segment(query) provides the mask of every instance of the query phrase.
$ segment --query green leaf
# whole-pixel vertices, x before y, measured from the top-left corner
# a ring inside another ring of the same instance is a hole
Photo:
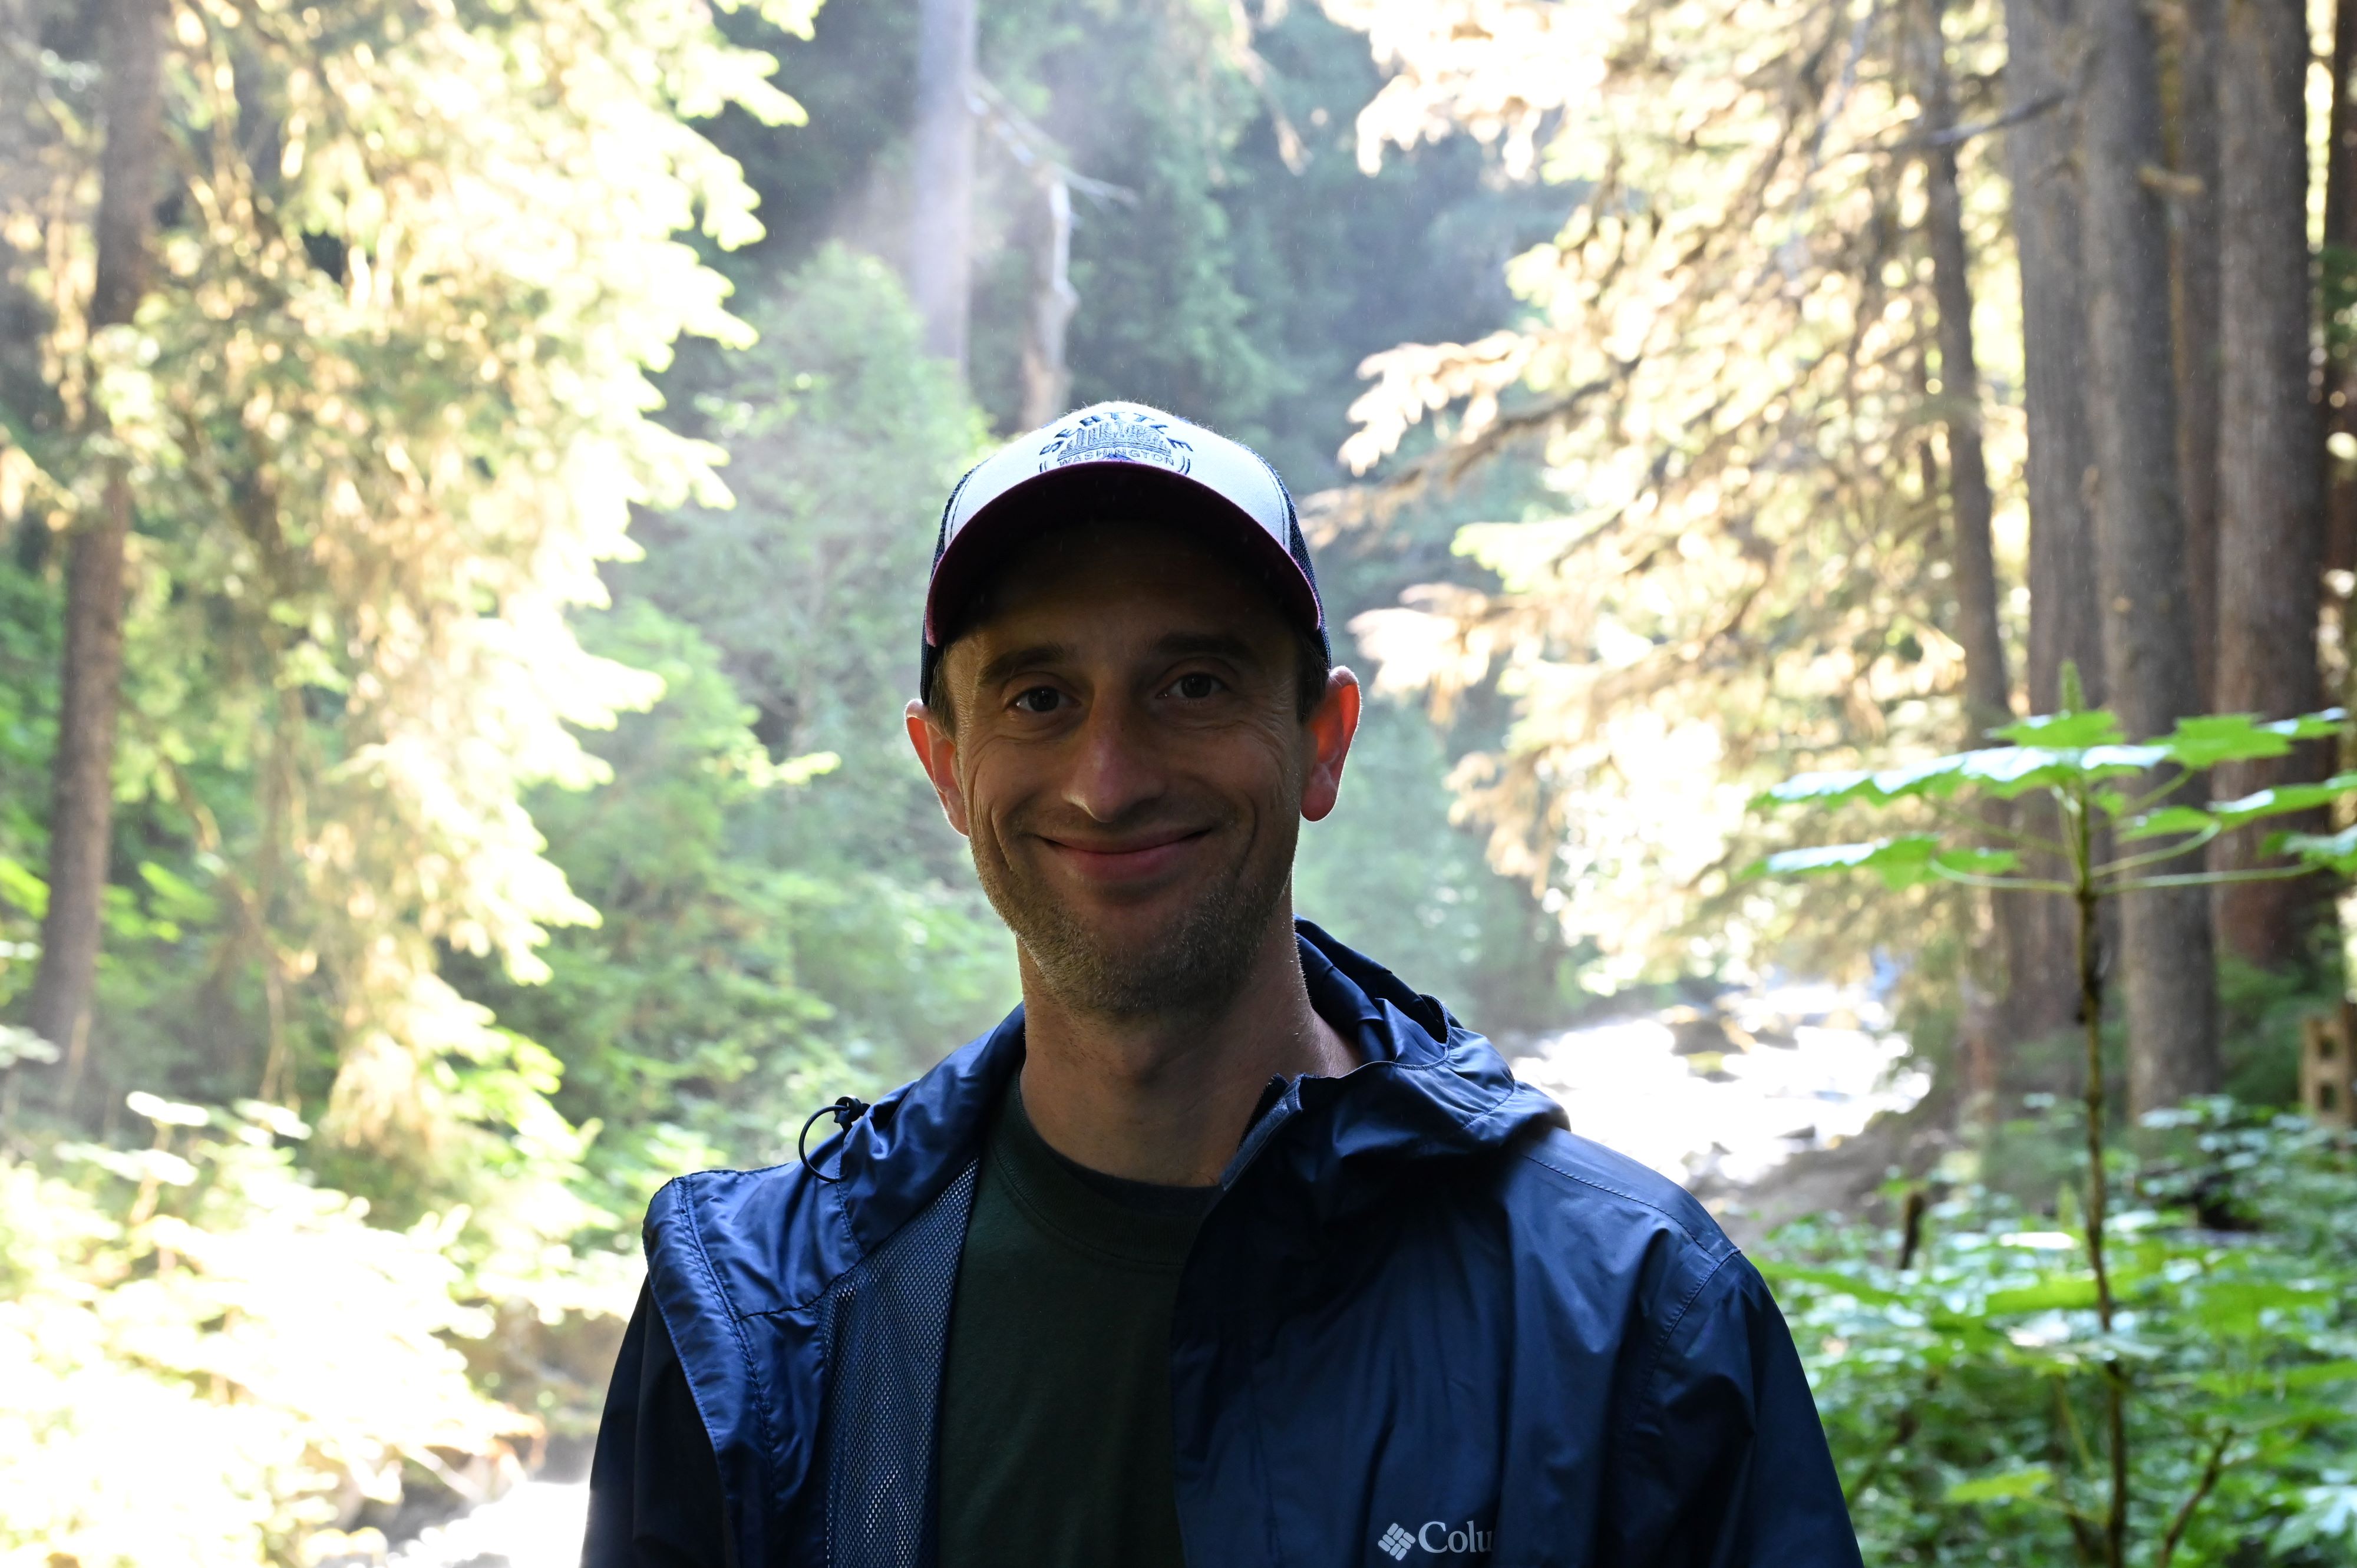
[[[2225,827],[2233,827],[2260,818],[2314,809],[2332,802],[2341,795],[2357,789],[2357,772],[2338,774],[2319,783],[2284,786],[2264,789],[2231,801],[2212,802],[2211,809]]]
[[[2105,746],[2065,749],[2024,746],[1993,747],[1940,757],[1918,763],[1877,771],[1840,770],[1803,773],[1771,788],[1754,800],[1754,809],[1793,804],[1834,805],[1861,800],[1878,805],[1910,798],[1948,798],[1968,784],[1979,785],[1999,799],[2013,799],[2035,789],[2057,788],[2075,782],[2139,774],[2169,759],[2163,746]]]
[[[2319,739],[2330,737],[2341,732],[2349,725],[2350,716],[2347,709],[2333,707],[2307,714],[2275,722],[2262,727],[2289,735],[2296,739]]]
[[[2098,1298],[2093,1274],[2065,1274],[2050,1276],[2032,1284],[1993,1292],[1984,1301],[1984,1311],[1991,1316],[2054,1310],[2076,1310],[2094,1306]]]
[[[1981,848],[1944,850],[1934,857],[1934,865],[1941,872],[1985,875],[1998,875],[2015,869],[2019,865],[2020,855],[2013,851]]]
[[[2337,1359],[2253,1373],[2236,1371],[2206,1373],[2197,1380],[2199,1387],[2225,1397],[2250,1388],[2268,1393],[2332,1385],[2357,1380],[2357,1359]]]
[[[1760,1267],[1771,1282],[1806,1283],[1846,1295],[1869,1305],[1901,1305],[1908,1297],[1835,1268],[1788,1264],[1771,1259],[1761,1261]]]
[[[1992,737],[2050,749],[2079,749],[2122,742],[2125,738],[2115,715],[2100,709],[2091,711],[2065,712],[2030,717],[1990,731]]]
[[[2223,762],[2287,756],[2296,740],[2318,738],[2336,733],[2347,715],[2340,709],[2289,719],[2263,724],[2244,714],[2201,715],[2184,718],[2159,744],[2171,760],[2195,772]]]
[[[46,917],[48,891],[46,882],[18,861],[0,854],[0,896],[37,919]]]
[[[2330,834],[2281,833],[2269,836],[2265,846],[2266,853],[2289,854],[2316,866],[2347,875],[2357,875],[2357,826]]]
[[[2206,1282],[2199,1289],[2188,1291],[2182,1304],[2192,1321],[2216,1332],[2256,1333],[2271,1314],[2322,1309],[2331,1304],[2330,1293],[2309,1284],[2271,1280],[2228,1280]]]
[[[2120,825],[2117,835],[2124,840],[2139,840],[2200,832],[2213,825],[2214,820],[2209,812],[2192,807],[2179,805],[2142,814]]]
[[[2037,1495],[2048,1489],[2054,1479],[2050,1467],[2035,1466],[1953,1484],[1944,1494],[1944,1500],[1952,1504],[1968,1504],[2015,1499]]]
[[[150,889],[153,910],[159,919],[188,925],[202,925],[211,922],[217,916],[217,902],[210,895],[154,861],[142,861],[137,870]]]
[[[1933,879],[1933,862],[1940,850],[1939,841],[1932,835],[1918,834],[1866,843],[1812,847],[1781,852],[1770,855],[1752,868],[1751,875],[1803,875],[1833,871],[1872,870],[1881,876],[1886,886],[1897,889]]]
[[[1859,797],[1870,789],[1874,774],[1862,770],[1809,771],[1792,777],[1755,797],[1751,804],[1756,811],[1778,804],[1834,804]]]

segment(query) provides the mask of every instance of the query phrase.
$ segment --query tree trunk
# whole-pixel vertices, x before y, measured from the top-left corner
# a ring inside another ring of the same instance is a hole
[[[2090,497],[2094,457],[2089,422],[2086,311],[2082,289],[2081,193],[2077,164],[2078,103],[2069,90],[2084,25],[2069,0],[2006,0],[2007,113],[2022,116],[2004,136],[2020,280],[2026,388],[2030,609],[2027,653],[2028,700],[2032,713],[2053,713],[2061,703],[2061,668],[2075,663],[2091,705],[2104,702],[2105,691]],[[2079,993],[2072,911],[2043,897],[2033,901],[2035,936],[2009,979],[2008,1026],[2020,1038],[2061,1035],[2077,1018]],[[2053,812],[2032,808],[2023,826],[2058,842],[2061,826]]]
[[[967,366],[973,200],[975,160],[975,122],[970,101],[977,43],[977,0],[920,0],[914,139],[913,202],[908,273],[910,293],[921,323],[926,352],[952,360],[963,375]]]
[[[2188,599],[2184,526],[2179,486],[2168,220],[2158,185],[2167,181],[2153,25],[2140,0],[2089,0],[2090,46],[2082,136],[2086,271],[2096,458],[2095,534],[2105,670],[2113,706],[2134,738],[2160,733],[2198,706]],[[2130,1101],[2138,1112],[2218,1087],[2213,950],[2207,891],[2194,888],[2140,892],[2124,900],[2122,942],[2130,1038]]]
[[[91,1001],[100,944],[112,826],[112,773],[122,671],[126,549],[133,508],[126,464],[121,457],[109,457],[101,511],[79,523],[69,544],[65,633],[58,743],[53,756],[48,907],[43,922],[42,950],[29,1003],[29,1026],[68,1050],[68,1097],[85,1054]],[[105,16],[102,44],[105,124],[91,325],[93,330],[130,322],[145,291],[161,142],[162,6],[155,0],[113,0]],[[102,415],[91,414],[91,428],[102,428]]]
[[[1952,579],[1955,594],[1957,635],[1964,652],[1966,745],[1981,745],[1990,731],[2012,720],[2010,683],[2000,623],[1992,532],[1993,500],[1983,443],[1980,383],[1974,335],[1970,256],[1964,227],[1953,128],[1956,121],[1945,48],[1943,0],[1925,0],[1920,48],[1926,188],[1925,237],[1932,265],[1940,367],[1939,408],[1947,443]],[[1968,1005],[1959,1044],[1965,1058],[1972,1116],[1987,1116],[1998,1081],[1998,1036],[2007,1031],[2001,1008]],[[2007,983],[2030,962],[2030,951],[2041,940],[2035,897],[1992,893],[1990,914]],[[1985,810],[1996,826],[2003,827],[2012,813],[2001,803],[1991,802]]]
[[[1033,244],[1030,313],[1023,350],[1021,424],[1028,429],[1044,425],[1067,411],[1071,380],[1066,352],[1066,329],[1078,301],[1069,275],[1072,219],[1070,185],[1061,167],[1050,167],[1035,184],[1040,201]]]
[[[2220,638],[2217,696],[2219,709],[2281,717],[2322,704],[2316,641],[2323,547],[2321,435],[2311,393],[2311,297],[2307,232],[2308,158],[2305,134],[2305,84],[2309,51],[2304,10],[2297,0],[2232,0],[2227,14],[2218,98],[2222,127],[2221,528],[2216,563]],[[2319,909],[2314,891],[2297,882],[2221,886],[2213,896],[2220,937],[2226,949],[2266,967],[2285,968],[2302,956],[2307,925]],[[2291,757],[2225,765],[2216,771],[2216,790],[2223,799],[2322,774],[2321,747],[2304,747]],[[2263,863],[2261,829],[2223,836],[2212,851],[2214,868],[2233,871]],[[2264,831],[2319,826],[2315,822],[2271,821]]]
[[[2221,344],[2219,56],[2227,0],[2186,0],[2177,60],[2176,172],[2180,176],[2172,235],[2179,409],[2179,444],[2198,703],[2203,712],[2213,710],[2218,627],[2217,585],[2212,564],[2217,559],[2220,487]]]
[[[1988,730],[2012,720],[2010,687],[2001,631],[1991,526],[1993,501],[1983,445],[1979,381],[1972,320],[1973,295],[1958,182],[1957,155],[1952,139],[1954,113],[1944,48],[1943,0],[1930,0],[1923,48],[1925,89],[1926,238],[1932,262],[1941,360],[1939,404],[1946,436],[1953,536],[1953,575],[1957,604],[1958,636],[1965,656],[1966,706],[1971,743],[1977,744]]]
[[[2357,99],[2352,99],[2351,79],[2357,67],[2357,0],[2341,0],[2336,6],[2330,62],[2331,91],[2326,159],[2323,240],[2328,262],[2328,303],[2337,305],[2347,298],[2352,279],[2357,279]],[[2329,459],[2325,564],[2330,570],[2357,571],[2357,462]],[[2335,351],[2326,367],[2326,417],[2334,435],[2357,435],[2357,360],[2344,347]]]

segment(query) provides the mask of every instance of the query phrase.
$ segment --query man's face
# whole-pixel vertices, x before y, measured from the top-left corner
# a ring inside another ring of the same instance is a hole
[[[1078,1010],[1129,1017],[1212,1004],[1243,975],[1273,920],[1289,913],[1289,879],[1299,822],[1331,811],[1359,706],[1356,681],[1340,670],[1307,721],[1298,711],[1296,640],[1267,596],[1222,556],[1167,528],[1109,526],[1055,532],[1012,559],[999,575],[986,616],[947,650],[937,679],[954,726],[912,704],[909,730],[953,825],[969,838],[981,882],[1045,984]]]

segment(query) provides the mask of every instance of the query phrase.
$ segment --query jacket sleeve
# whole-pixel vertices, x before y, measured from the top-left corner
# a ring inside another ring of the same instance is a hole
[[[1821,1423],[1789,1330],[1758,1272],[1739,1254],[1728,1254],[1665,1330],[1633,1418],[1609,1560],[1630,1568],[1856,1568],[1862,1561]]]
[[[643,1288],[620,1348],[604,1407],[591,1471],[583,1568],[734,1568],[714,1451],[660,1313]]]

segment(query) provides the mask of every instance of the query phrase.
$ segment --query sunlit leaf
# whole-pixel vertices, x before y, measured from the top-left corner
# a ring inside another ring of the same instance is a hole
[[[0,854],[0,897],[13,903],[38,920],[46,915],[48,893],[47,883],[38,875],[15,859]]]
[[[2357,826],[2329,834],[2316,834],[2286,832],[2270,835],[2264,847],[2269,854],[2287,854],[2314,865],[2346,875],[2357,875]]]
[[[2181,720],[2159,743],[2173,762],[2196,772],[2223,762],[2287,756],[2296,739],[2320,738],[2337,732],[2346,715],[2340,709],[2263,724],[2247,714],[2220,714],[2191,716]]]
[[[2082,776],[2089,778],[2118,777],[2149,770],[2171,759],[2167,748],[2159,744],[2146,745],[2113,745],[2089,748],[2077,758],[2077,768]]]
[[[2280,1552],[2291,1552],[2320,1541],[2357,1540],[2357,1485],[2344,1475],[2327,1484],[2303,1489],[2300,1509],[2278,1528],[2272,1538],[2272,1545]]]
[[[1871,870],[1879,875],[1887,886],[1896,889],[1931,880],[1935,875],[1932,865],[1941,847],[1938,839],[1930,835],[1907,835],[1888,840],[1790,850],[1771,854],[1753,867],[1753,875],[1800,875],[1839,871]]]
[[[59,1144],[57,1153],[65,1159],[94,1165],[125,1180],[136,1183],[152,1182],[172,1187],[191,1186],[199,1172],[190,1162],[167,1150],[149,1148],[120,1150],[87,1144]]]
[[[2201,1387],[2221,1394],[2231,1394],[2255,1385],[2262,1394],[2336,1385],[2357,1380],[2357,1359],[2343,1359],[2266,1370],[2255,1375],[2239,1369],[2206,1374],[2198,1380]]]
[[[2233,827],[2260,818],[2309,810],[2330,804],[2342,795],[2357,789],[2357,772],[2340,773],[2321,782],[2281,786],[2260,790],[2230,801],[2213,802],[2210,809],[2226,827]]]
[[[1902,1294],[1847,1273],[1830,1268],[1787,1263],[1770,1259],[1762,1261],[1760,1267],[1775,1282],[1810,1284],[1874,1305],[1901,1305],[1907,1298]]]
[[[2033,1312],[2083,1309],[2095,1306],[2097,1299],[2095,1283],[2092,1274],[2055,1275],[2033,1284],[1993,1292],[1985,1299],[1985,1311],[1993,1316]]]
[[[307,1138],[313,1129],[292,1111],[285,1107],[253,1100],[239,1100],[233,1103],[235,1111],[250,1122],[277,1136],[296,1140]]]
[[[1967,1504],[2007,1500],[2038,1495],[2050,1487],[2053,1479],[2052,1472],[2048,1466],[2035,1466],[1961,1482],[1949,1487],[1943,1499],[1951,1504]]]
[[[55,1045],[30,1030],[18,1026],[0,1025],[0,1070],[10,1069],[21,1062],[48,1063],[57,1061],[61,1054]]]
[[[1755,798],[1752,803],[1756,810],[1775,805],[1803,803],[1833,804],[1857,798],[1870,786],[1873,775],[1864,770],[1806,771],[1777,784]]]
[[[2121,742],[2126,738],[2116,717],[2108,711],[2100,709],[2031,716],[1990,731],[1992,737],[2050,749],[2079,749]]]
[[[209,1112],[201,1106],[169,1101],[145,1091],[133,1090],[125,1096],[125,1104],[134,1113],[163,1125],[198,1127],[208,1124]]]
[[[2336,706],[2313,713],[2271,723],[2262,727],[2289,735],[2297,739],[2319,739],[2330,737],[2343,731],[2350,724],[2350,714],[2346,709]]]
[[[1943,873],[1964,874],[1987,876],[1999,875],[2016,869],[2020,862],[2020,855],[2015,851],[1981,848],[1943,850],[1934,857],[1934,865]]]
[[[2024,746],[1985,748],[1879,770],[1843,770],[1801,773],[1756,797],[1754,808],[1797,804],[1831,805],[1857,802],[1885,804],[1905,799],[1946,799],[1967,786],[1976,786],[1997,799],[2010,800],[2040,789],[2055,789],[2142,774],[2169,759],[2164,746],[2104,745],[2080,749]]]
[[[2116,836],[2124,840],[2140,840],[2200,832],[2215,825],[2215,820],[2210,813],[2190,806],[2171,806],[2136,817],[2119,826]]]

